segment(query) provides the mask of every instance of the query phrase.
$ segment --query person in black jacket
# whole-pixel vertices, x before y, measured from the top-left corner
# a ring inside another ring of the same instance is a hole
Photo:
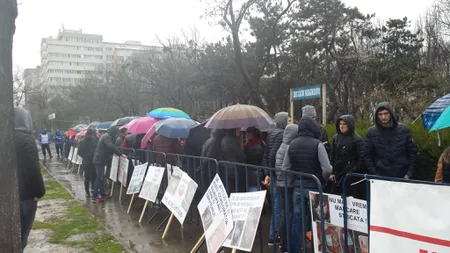
[[[305,236],[305,231],[302,232],[302,216],[309,226],[305,227],[310,227],[309,211],[308,207],[309,190],[317,191],[319,188],[318,184],[323,185],[329,177],[332,171],[332,167],[329,161],[328,155],[324,146],[319,139],[321,135],[321,129],[317,122],[310,117],[306,116],[301,118],[298,124],[298,137],[292,141],[286,149],[286,151],[282,166],[282,170],[286,170],[308,174],[317,178],[318,182],[311,177],[304,176],[303,178],[296,175],[288,175],[287,181],[287,186],[293,190],[289,190],[285,200],[288,205],[288,222],[292,215],[292,221],[290,224],[292,232],[291,248],[292,252],[304,252],[300,249],[306,245],[302,245],[303,240],[302,236]],[[288,249],[282,249],[282,252],[286,252]],[[302,204],[302,195],[305,202]]]
[[[266,148],[263,157],[261,165],[264,167],[275,168],[276,154],[282,143],[284,131],[288,123],[289,117],[288,112],[280,112],[275,115],[274,120],[276,125],[276,129],[272,130],[269,134],[266,140]],[[273,211],[271,218],[271,223],[270,227],[268,245],[271,246],[275,243],[279,243],[278,230],[278,225],[280,214],[281,207],[280,206],[280,199],[279,192],[275,190],[271,192]],[[264,185],[269,186],[271,181],[276,182],[276,177],[275,173],[271,173],[268,171],[266,171],[266,176],[264,180]]]
[[[333,182],[331,192],[333,194],[342,195],[342,184],[346,175],[349,173],[362,173],[363,162],[364,164],[361,154],[363,139],[355,131],[355,120],[353,116],[349,115],[342,115],[336,122],[336,127],[337,133],[333,138],[331,154],[330,158],[333,169],[332,175],[331,175],[329,180]],[[349,179],[347,182],[347,188],[348,190],[347,195],[359,198],[363,195],[358,191],[359,187],[355,186],[351,187],[350,185],[358,179]]]
[[[105,168],[108,164],[108,160],[112,157],[113,154],[126,158],[126,155],[121,153],[121,151],[114,145],[112,140],[117,134],[119,130],[118,127],[113,126],[108,129],[107,133],[103,134],[100,139],[96,148],[96,149],[93,161],[96,169],[96,178],[94,186],[94,197],[96,197],[96,202],[101,202],[99,201],[109,198],[105,193],[104,184],[104,178]]]
[[[78,148],[78,155],[83,158],[82,162],[84,171],[84,176],[85,178],[84,183],[86,195],[87,198],[90,197],[90,192],[89,185],[91,185],[93,193],[94,188],[94,184],[96,179],[96,170],[93,161],[94,156],[96,148],[96,133],[94,129],[89,129],[86,134],[84,138],[80,142]]]
[[[240,137],[240,129],[228,129],[224,131],[226,133],[221,142],[221,147],[222,157],[224,161],[235,163],[244,163],[246,158],[241,146]],[[246,187],[245,178],[245,168],[229,164],[226,165],[228,177],[228,182],[224,181],[225,187],[228,185],[228,192],[246,192],[245,185]],[[236,178],[237,180],[237,186],[236,183]]]
[[[374,121],[375,125],[368,129],[366,136],[364,155],[365,164],[370,173],[376,175],[390,177],[410,179],[413,175],[415,168],[417,153],[417,148],[412,136],[410,129],[406,126],[398,122],[393,110],[388,103],[384,102],[377,105],[374,115]]]
[[[38,149],[34,140],[31,135],[32,131],[32,119],[30,113],[25,109],[17,106],[14,110],[14,120],[15,125],[14,138],[16,151],[17,165],[17,172],[19,187],[20,209],[21,231],[22,250],[26,247],[28,237],[34,221],[37,208],[37,201],[45,195],[45,188],[40,168],[39,161]]]
[[[331,152],[331,146],[329,142],[329,138],[325,128],[321,125],[319,123],[321,134],[319,138],[320,141],[324,146],[325,147],[328,154]],[[314,106],[310,105],[307,105],[302,108],[302,117],[310,117],[314,120],[316,120],[317,116],[316,110]]]

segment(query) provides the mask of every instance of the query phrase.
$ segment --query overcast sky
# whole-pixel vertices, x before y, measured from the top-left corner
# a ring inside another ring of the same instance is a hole
[[[17,30],[14,39],[14,66],[21,69],[32,68],[40,64],[40,42],[42,38],[57,35],[59,29],[64,25],[66,29],[78,29],[82,28],[84,32],[104,35],[104,41],[113,42],[123,42],[127,40],[136,40],[141,41],[145,44],[156,44],[156,35],[163,37],[169,37],[179,35],[182,29],[188,30],[194,27],[198,29],[202,37],[210,41],[216,41],[223,37],[224,33],[220,27],[209,25],[208,21],[199,17],[204,13],[205,5],[198,0],[18,0],[19,4],[19,15],[16,21]],[[414,21],[431,6],[433,0],[342,0],[346,4],[357,7],[364,13],[376,13],[378,18],[385,21],[389,18],[400,18],[406,16]]]

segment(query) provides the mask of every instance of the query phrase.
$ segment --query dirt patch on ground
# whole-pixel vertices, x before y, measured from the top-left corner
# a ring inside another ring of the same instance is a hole
[[[44,222],[50,222],[58,220],[60,220],[65,217],[67,205],[66,204],[67,201],[63,199],[50,199],[48,200],[43,200],[38,202],[38,206],[35,220],[41,221]]]
[[[28,246],[25,248],[24,253],[45,253],[49,252],[80,253],[86,252],[86,249],[82,248],[76,248],[61,244],[53,244],[48,242],[48,240],[51,236],[53,232],[47,229],[41,229],[37,230],[31,230],[28,240]]]

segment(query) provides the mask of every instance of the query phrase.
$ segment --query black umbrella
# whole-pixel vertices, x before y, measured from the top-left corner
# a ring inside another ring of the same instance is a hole
[[[126,117],[120,118],[116,120],[112,123],[110,127],[115,126],[119,127],[123,126],[127,124],[133,120],[140,117],[135,116],[129,116],[131,117]]]
[[[184,146],[184,154],[189,155],[196,156],[200,156],[201,154],[202,149],[203,145],[210,136],[210,129],[204,127],[207,121],[206,121],[195,127],[190,129],[189,135],[188,138],[186,138]]]

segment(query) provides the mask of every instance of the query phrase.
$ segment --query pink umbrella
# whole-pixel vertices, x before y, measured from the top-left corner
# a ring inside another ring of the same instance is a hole
[[[151,117],[140,117],[142,118],[135,119],[130,122],[122,127],[120,128],[126,128],[128,133],[133,134],[142,134],[147,133],[147,132],[158,120]]]
[[[148,131],[145,135],[141,141],[141,149],[145,149],[148,143],[151,138],[155,133],[156,129],[154,124]]]

